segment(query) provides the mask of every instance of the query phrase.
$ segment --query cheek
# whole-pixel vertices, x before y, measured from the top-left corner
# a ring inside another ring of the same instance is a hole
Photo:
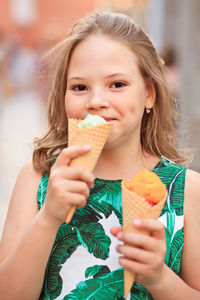
[[[83,109],[80,104],[80,103],[77,102],[75,98],[74,100],[73,97],[69,96],[66,94],[65,97],[65,111],[67,115],[67,117],[72,118],[79,118],[80,113]]]
[[[129,103],[125,104],[121,110],[121,114],[124,116],[122,117],[133,116],[137,113],[137,107],[133,104],[135,103]]]
[[[69,101],[67,101],[67,97],[65,95],[65,111],[67,116],[70,117],[71,111],[70,107],[72,106],[69,105]]]
[[[67,115],[71,114],[70,113],[70,107],[72,106],[70,106],[68,101],[67,100],[65,96],[65,110]]]
[[[143,97],[138,97],[137,96],[136,101],[133,101],[127,105],[127,113],[135,116],[141,117],[143,115],[145,106],[145,98]]]
[[[131,107],[130,105],[129,111],[131,114],[135,114],[136,112],[137,111],[135,106],[133,104]]]
[[[143,105],[137,105],[137,104],[133,102],[126,105],[122,111],[121,109],[121,114],[123,118],[125,123],[136,124],[134,123],[140,122],[143,116],[144,110]]]

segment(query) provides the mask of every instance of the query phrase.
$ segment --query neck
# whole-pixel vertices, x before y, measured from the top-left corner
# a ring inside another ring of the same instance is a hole
[[[131,178],[138,173],[141,169],[145,168],[149,169],[149,166],[147,166],[147,160],[149,156],[145,155],[143,152],[140,144],[134,145],[134,147],[130,147],[130,145],[118,147],[113,148],[115,149],[104,148],[98,161],[94,171],[94,175],[99,178],[110,179],[126,179]]]

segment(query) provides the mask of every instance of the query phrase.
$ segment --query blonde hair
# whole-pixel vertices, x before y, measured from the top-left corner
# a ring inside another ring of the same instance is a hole
[[[48,107],[48,116],[49,128],[48,132],[43,138],[35,140],[35,148],[33,154],[33,164],[35,169],[43,173],[49,172],[53,156],[59,153],[63,148],[67,146],[67,139],[68,131],[64,100],[67,82],[67,76],[69,61],[73,51],[76,46],[93,34],[104,34],[127,45],[134,53],[137,57],[140,71],[147,85],[151,81],[155,87],[156,95],[155,103],[150,113],[144,112],[141,129],[141,144],[144,152],[158,156],[163,156],[177,163],[184,164],[187,158],[177,150],[175,145],[176,141],[175,137],[174,120],[176,115],[174,99],[170,93],[165,78],[163,67],[163,62],[157,53],[147,34],[127,16],[122,14],[103,12],[97,12],[77,21],[70,30],[66,38],[64,39],[51,50],[49,54],[50,58],[54,57],[54,64],[52,64],[53,75],[52,78],[52,86],[49,98]]]

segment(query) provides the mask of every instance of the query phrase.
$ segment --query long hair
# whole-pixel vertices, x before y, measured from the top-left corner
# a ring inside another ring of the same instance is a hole
[[[35,139],[33,157],[33,162],[34,168],[42,173],[49,172],[53,156],[59,153],[63,148],[67,146],[68,122],[65,110],[65,95],[67,83],[68,66],[72,53],[76,46],[93,34],[103,34],[113,39],[120,41],[128,46],[137,57],[139,69],[147,86],[151,80],[155,88],[156,96],[155,103],[149,114],[144,111],[141,127],[141,143],[143,151],[149,154],[160,156],[164,156],[177,163],[183,164],[188,160],[186,156],[177,150],[176,145],[174,122],[176,115],[174,99],[170,93],[166,81],[163,67],[164,63],[157,53],[147,34],[130,18],[123,14],[103,12],[96,12],[81,19],[75,22],[69,31],[68,35],[50,51],[48,55],[52,63],[52,85],[48,102],[48,117],[49,129],[47,133],[43,138]]]

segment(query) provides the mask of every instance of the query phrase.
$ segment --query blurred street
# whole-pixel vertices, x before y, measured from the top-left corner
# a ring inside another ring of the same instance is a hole
[[[46,121],[43,104],[36,92],[30,92],[25,91],[18,93],[6,101],[1,100],[0,105],[0,171],[1,169],[0,178],[0,236],[1,236],[4,223],[11,194],[19,171],[24,163],[31,158],[31,154],[32,150],[31,145],[35,136],[39,136],[43,133],[46,126]]]

